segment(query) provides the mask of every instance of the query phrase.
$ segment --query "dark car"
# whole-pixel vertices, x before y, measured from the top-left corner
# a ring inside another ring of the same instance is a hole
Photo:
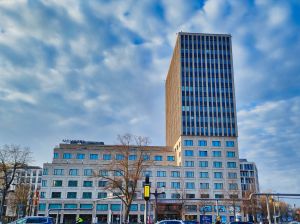
[[[161,221],[160,221],[156,224],[184,224],[184,222],[180,220],[163,220]]]
[[[10,223],[11,224],[37,224],[35,223],[42,224],[54,224],[54,219],[52,217],[36,216],[28,216],[30,217],[26,217],[22,218]]]
[[[233,221],[235,222],[230,222],[230,224],[253,224],[253,222],[249,222],[239,221]]]

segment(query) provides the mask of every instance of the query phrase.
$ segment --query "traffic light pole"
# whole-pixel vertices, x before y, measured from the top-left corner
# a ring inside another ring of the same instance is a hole
[[[148,216],[149,216],[148,212],[149,208],[147,207],[149,207],[149,203],[148,202],[150,198],[150,188],[149,175],[146,175],[145,179],[144,190],[144,194],[145,206],[144,219],[144,223],[147,224],[148,224],[148,219],[149,221]]]

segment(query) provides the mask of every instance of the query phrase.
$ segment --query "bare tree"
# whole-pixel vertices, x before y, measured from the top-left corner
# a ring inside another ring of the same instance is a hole
[[[30,148],[21,148],[20,146],[16,145],[4,145],[0,150],[0,168],[2,183],[1,188],[2,194],[2,198],[0,210],[0,213],[1,219],[4,214],[4,212],[5,200],[9,189],[15,177],[17,169],[25,168],[27,165],[31,160],[31,153],[29,149]]]
[[[249,198],[252,193],[254,193],[256,192],[252,190],[251,189],[255,189],[250,187],[250,189],[251,190],[246,191],[243,192],[243,197],[241,209],[242,209],[244,216],[245,214],[248,219],[251,214],[253,217],[253,221],[256,222],[257,215],[260,208],[259,206],[259,202],[257,197],[252,197],[250,201]],[[251,220],[247,220],[249,221]]]
[[[142,177],[142,173],[145,169],[151,165],[150,157],[147,151],[146,147],[149,143],[149,139],[146,137],[138,136],[134,136],[130,134],[123,135],[119,135],[118,138],[120,145],[116,147],[116,151],[121,157],[116,159],[115,157],[111,164],[105,169],[111,175],[104,174],[100,172],[95,174],[95,176],[107,181],[105,189],[111,192],[123,202],[125,212],[123,221],[127,222],[129,215],[130,211],[130,207],[134,199],[136,194],[136,190],[138,186],[138,182]],[[130,158],[131,155],[135,158]]]
[[[11,201],[11,206],[14,211],[16,211],[16,213],[19,217],[21,213],[22,217],[23,216],[27,214],[28,206],[27,207],[28,198],[30,195],[30,185],[28,184],[18,184],[16,186],[13,198]]]

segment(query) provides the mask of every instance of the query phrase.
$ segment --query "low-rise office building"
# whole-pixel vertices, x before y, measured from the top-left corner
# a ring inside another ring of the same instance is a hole
[[[135,160],[137,150],[144,150],[148,160],[152,162],[151,166],[146,167],[138,184],[136,198],[131,207],[130,222],[143,222],[144,216],[145,202],[143,198],[143,181],[146,174],[150,175],[151,191],[166,192],[158,197],[158,219],[171,218],[200,220],[200,215],[205,215],[212,218],[217,215],[216,206],[216,200],[210,199],[219,199],[218,210],[223,220],[233,219],[233,210],[231,201],[221,201],[224,199],[241,198],[240,183],[239,160],[237,154],[236,142],[213,138],[194,137],[187,138],[182,137],[174,149],[167,147],[149,146],[141,148],[133,146],[128,160]],[[108,199],[114,196],[106,187],[106,181],[94,175],[95,173],[106,172],[111,163],[124,159],[122,152],[122,146],[114,145],[84,144],[60,144],[54,151],[53,162],[44,164],[39,206],[39,215],[46,215],[60,213],[60,221],[65,223],[72,222],[79,216],[87,220],[92,220],[92,216],[96,214],[98,221],[109,222],[117,222],[120,218],[120,211],[122,206],[119,199]],[[152,206],[151,217],[155,215],[154,197],[151,199]],[[115,176],[114,172],[110,171],[106,175]],[[237,205],[235,210],[239,210]]]

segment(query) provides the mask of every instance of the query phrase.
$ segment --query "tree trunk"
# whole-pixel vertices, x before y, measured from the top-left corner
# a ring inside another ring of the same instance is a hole
[[[5,215],[4,211],[5,203],[6,193],[7,195],[5,188],[2,192],[2,195],[1,208],[0,207],[1,211],[0,216],[1,220],[3,220],[3,218]]]
[[[130,211],[130,207],[126,205],[125,206],[125,213],[123,218],[123,222],[126,223],[128,223],[129,215]]]

